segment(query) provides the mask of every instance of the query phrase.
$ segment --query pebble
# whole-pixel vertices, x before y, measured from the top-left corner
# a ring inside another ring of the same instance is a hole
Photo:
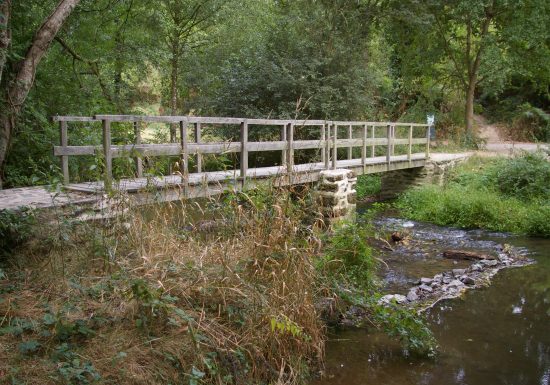
[[[431,287],[424,284],[423,284],[419,286],[419,289],[425,291],[429,292],[433,292],[433,289]]]
[[[419,298],[417,294],[416,289],[411,289],[407,295],[407,297],[406,297],[408,301],[413,302],[417,300]]]
[[[464,275],[466,271],[466,269],[453,269],[452,271],[454,276],[457,277]]]
[[[456,279],[452,281],[451,281],[448,286],[451,287],[461,287],[465,285],[460,281],[461,280]]]
[[[431,278],[426,278],[424,277],[420,279],[420,284],[424,284],[428,285],[432,283],[433,281],[433,279]]]
[[[498,265],[498,261],[496,260],[483,260],[479,262],[486,266],[494,267],[494,266]]]
[[[471,265],[471,270],[474,271],[481,271],[483,269],[483,265],[478,263]]]
[[[460,279],[462,283],[466,284],[467,285],[473,285],[475,284],[475,280],[469,276],[465,275],[463,275]]]

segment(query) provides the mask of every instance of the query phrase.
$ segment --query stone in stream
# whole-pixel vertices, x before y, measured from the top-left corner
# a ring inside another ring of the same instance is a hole
[[[433,281],[433,279],[432,278],[428,278],[424,277],[422,278],[421,278],[419,283],[421,284],[430,285]]]
[[[453,279],[449,276],[444,276],[442,279],[442,283],[445,284],[449,284],[452,280]]]
[[[460,277],[460,281],[465,284],[468,285],[473,285],[475,284],[475,280],[469,276],[465,275],[464,275]]]
[[[408,298],[403,295],[399,294],[389,294],[384,296],[377,302],[380,304],[389,304],[395,301],[396,303],[401,304],[406,303]]]
[[[471,270],[474,271],[481,271],[483,269],[483,265],[478,263],[471,265]]]
[[[465,274],[466,270],[467,269],[453,269],[452,272],[454,276],[455,277],[459,277]]]
[[[449,283],[448,286],[449,287],[454,287],[458,288],[464,286],[463,282],[457,279],[455,279]]]
[[[413,288],[408,292],[407,297],[406,297],[409,302],[413,302],[419,299],[417,292],[415,288]]]
[[[496,260],[484,260],[480,261],[480,263],[486,266],[493,267],[498,265],[498,261]]]
[[[423,291],[430,292],[430,293],[434,291],[433,290],[430,286],[428,286],[425,284],[421,284],[419,287],[419,289]]]

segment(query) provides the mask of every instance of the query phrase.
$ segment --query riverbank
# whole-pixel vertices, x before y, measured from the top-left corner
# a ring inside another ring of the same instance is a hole
[[[513,158],[484,158],[474,157],[456,169],[444,186],[425,185],[408,191],[399,198],[396,205],[401,211],[403,216],[415,220],[426,221],[445,226],[455,226],[461,228],[480,228],[494,231],[509,232],[533,236],[550,237],[550,165],[547,155],[542,153],[532,154],[525,153]]]

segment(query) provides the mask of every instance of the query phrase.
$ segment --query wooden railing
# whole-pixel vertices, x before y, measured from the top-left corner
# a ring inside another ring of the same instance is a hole
[[[347,159],[353,159],[353,147],[361,147],[361,164],[365,167],[368,157],[375,157],[375,146],[385,146],[386,162],[390,165],[395,145],[407,145],[407,159],[411,162],[413,145],[425,145],[425,157],[429,157],[430,145],[429,128],[428,124],[390,122],[346,121],[227,118],[215,117],[167,116],[100,115],[92,117],[62,116],[53,117],[54,121],[59,122],[60,134],[60,146],[54,146],[54,156],[60,156],[64,182],[70,183],[68,156],[77,156],[102,154],[104,158],[104,179],[106,188],[110,188],[112,181],[112,159],[135,153],[136,177],[143,177],[142,156],[180,156],[182,175],[186,178],[189,172],[189,156],[196,156],[197,171],[202,172],[202,154],[240,153],[240,178],[244,180],[247,176],[249,153],[267,151],[281,151],[281,164],[286,166],[287,172],[291,173],[294,165],[294,150],[315,149],[321,150],[321,161],[326,169],[337,167],[337,154],[339,148],[347,148]],[[86,145],[73,146],[69,144],[68,122],[102,122],[102,146]],[[140,123],[165,123],[179,126],[179,143],[147,144],[142,143]],[[203,125],[240,125],[240,140],[236,142],[202,142],[201,131]],[[136,141],[132,144],[120,145],[112,145],[111,136],[111,126],[112,122],[125,122],[133,124]],[[280,140],[249,142],[249,128],[255,125],[279,127]],[[305,126],[318,126],[320,133],[320,139],[304,140],[295,140],[295,128]],[[406,138],[396,138],[396,127],[406,127],[408,134]],[[377,127],[386,127],[384,137],[376,137],[375,132]],[[194,141],[190,143],[188,129],[192,124],[194,133]],[[423,137],[413,137],[413,128],[420,128]],[[346,139],[338,138],[338,134],[344,127],[347,132]],[[353,132],[359,128],[361,132],[360,138],[353,138]]]

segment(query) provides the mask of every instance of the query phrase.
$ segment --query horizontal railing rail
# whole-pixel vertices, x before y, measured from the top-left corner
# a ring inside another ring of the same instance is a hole
[[[268,151],[281,151],[281,163],[288,173],[292,172],[294,164],[294,150],[321,149],[321,162],[326,169],[337,167],[339,148],[347,148],[347,160],[353,160],[353,148],[361,148],[361,164],[365,169],[368,158],[376,155],[376,146],[385,146],[386,163],[390,166],[396,145],[407,145],[407,161],[412,162],[412,145],[425,145],[424,155],[428,159],[430,150],[429,124],[393,122],[345,121],[282,119],[257,119],[213,117],[177,116],[105,115],[96,115],[92,117],[72,116],[56,116],[51,119],[59,123],[60,135],[60,145],[53,148],[54,155],[60,157],[64,183],[70,183],[68,156],[102,155],[104,159],[104,181],[106,189],[110,189],[112,182],[112,159],[131,156],[135,159],[137,177],[143,177],[142,157],[169,156],[179,156],[183,179],[187,178],[189,173],[189,156],[196,156],[197,172],[202,172],[202,155],[211,154],[240,153],[240,179],[245,180],[247,176],[249,153]],[[101,135],[102,145],[69,145],[69,130],[67,125],[72,122],[101,122],[102,131]],[[140,123],[161,123],[179,126],[179,142],[175,143],[147,144],[142,141]],[[203,125],[239,125],[239,141],[202,141]],[[111,123],[133,123],[135,142],[131,144],[113,145],[111,139]],[[279,141],[249,141],[249,126],[278,126]],[[297,127],[319,127],[319,139],[298,139],[294,136]],[[407,136],[403,138],[396,138],[396,128],[406,128]],[[414,128],[423,128],[422,137],[414,137],[413,132]],[[384,135],[380,137],[376,136],[376,128],[385,127]],[[193,126],[193,142],[190,141],[189,128]],[[354,135],[360,129],[360,136]],[[345,139],[338,134],[345,133]]]

